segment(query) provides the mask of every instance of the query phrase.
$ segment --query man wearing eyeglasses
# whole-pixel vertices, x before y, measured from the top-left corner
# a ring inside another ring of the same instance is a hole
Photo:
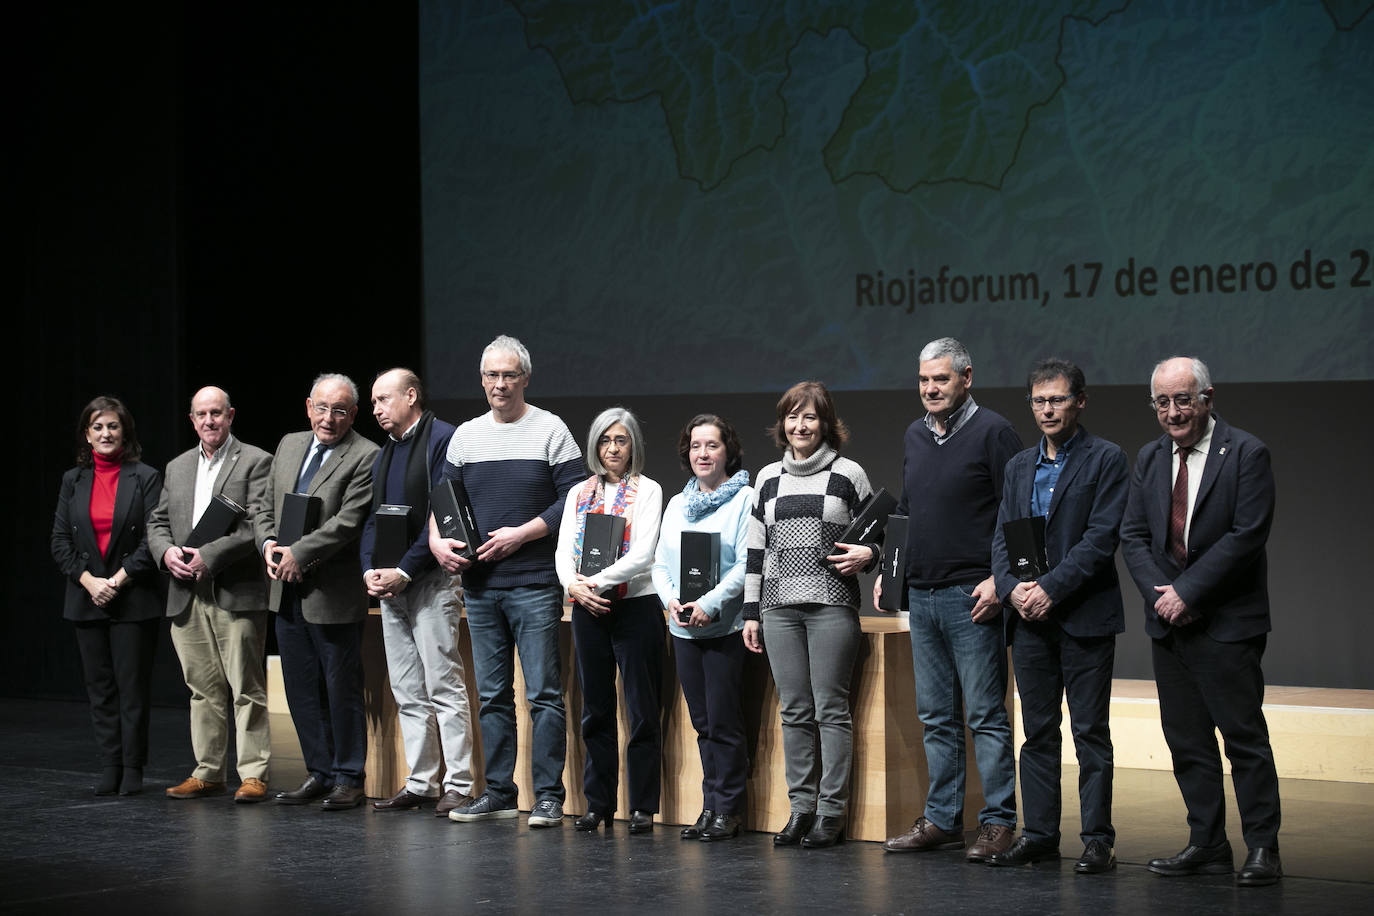
[[[1011,848],[988,859],[990,866],[1016,866],[1059,859],[1061,803],[1061,699],[1066,696],[1079,769],[1082,854],[1074,868],[1080,874],[1102,873],[1115,867],[1114,830],[1111,819],[1113,760],[1109,713],[1116,635],[1124,630],[1123,603],[1114,559],[1128,488],[1127,459],[1119,446],[1091,434],[1078,420],[1087,403],[1085,376],[1079,367],[1061,359],[1046,359],[1033,366],[1027,380],[1027,399],[1042,437],[1038,445],[1018,453],[1006,466],[1003,493],[992,544],[992,565],[999,599],[1012,607],[1007,626],[1026,737],[1019,756],[1024,829]],[[1013,569],[1003,525],[1013,520],[1037,516],[1045,519],[1045,558],[1049,572],[1024,582]]]
[[[446,571],[461,574],[480,703],[479,721],[485,762],[485,791],[480,797],[449,812],[451,820],[465,822],[517,816],[518,789],[514,781],[517,736],[513,686],[512,651],[518,650],[532,722],[531,756],[534,803],[527,821],[532,828],[561,826],[566,733],[559,660],[559,634],[563,593],[553,560],[556,537],[567,492],[582,479],[582,456],[566,425],[555,415],[524,401],[531,373],[530,354],[519,340],[502,334],[485,348],[480,364],[481,383],[491,411],[461,424],[451,438],[443,478],[462,482],[486,541],[475,545],[475,561],[459,553],[468,544],[441,537],[431,515],[429,544],[434,556]]]
[[[1280,821],[1278,782],[1262,707],[1264,684],[1261,661],[1270,627],[1266,550],[1276,494],[1266,445],[1212,414],[1213,390],[1208,369],[1199,359],[1176,357],[1159,362],[1151,377],[1151,406],[1165,434],[1139,451],[1120,533],[1125,561],[1144,599],[1164,735],[1172,753],[1175,775],[1188,810],[1189,844],[1176,856],[1151,860],[1147,868],[1159,875],[1231,874],[1235,862],[1225,829],[1225,802],[1216,729],[1225,741],[1248,853],[1236,880],[1242,886],[1273,884],[1282,876],[1277,839]]]
[[[362,631],[369,604],[359,560],[359,538],[371,504],[371,466],[379,448],[352,429],[358,398],[357,387],[346,375],[319,375],[304,406],[312,431],[287,434],[276,448],[267,502],[254,520],[271,584],[269,607],[277,613],[275,627],[286,695],[308,773],[300,788],[276,793],[277,803],[301,805],[320,799],[325,810],[350,809],[362,804],[366,740],[363,687]],[[277,544],[278,527],[287,493],[299,493],[321,499],[318,524],[289,546]]]

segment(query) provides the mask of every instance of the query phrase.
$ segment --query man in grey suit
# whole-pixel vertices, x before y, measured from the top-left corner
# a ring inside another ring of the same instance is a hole
[[[167,464],[161,497],[148,522],[148,543],[156,563],[172,575],[166,610],[172,619],[171,634],[191,696],[189,729],[197,767],[184,782],[165,791],[169,798],[188,799],[222,794],[226,788],[229,701],[234,707],[236,767],[241,784],[234,796],[236,802],[257,802],[266,798],[270,743],[264,664],[268,599],[267,580],[256,554],[252,517],[265,500],[272,459],[265,451],[237,440],[230,432],[235,413],[226,391],[206,386],[192,397],[190,418],[200,443]],[[248,512],[228,529],[192,548],[192,532],[216,497],[228,498]]]
[[[272,583],[269,607],[277,613],[276,630],[286,694],[309,776],[297,790],[276,793],[278,804],[305,804],[321,798],[324,810],[352,809],[362,803],[366,744],[361,643],[368,602],[359,561],[359,539],[371,502],[371,466],[379,448],[352,429],[358,398],[357,386],[345,375],[325,374],[317,377],[305,405],[311,431],[285,435],[276,449],[267,503],[254,525]],[[277,527],[288,492],[320,498],[318,524],[289,546],[279,545]]]

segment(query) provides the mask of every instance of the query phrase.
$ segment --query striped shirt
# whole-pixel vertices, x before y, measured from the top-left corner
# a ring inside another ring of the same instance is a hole
[[[476,563],[463,574],[464,586],[477,588],[559,584],[554,561],[554,551],[566,493],[584,478],[583,458],[564,422],[552,413],[529,404],[523,417],[512,423],[498,423],[490,412],[460,424],[449,443],[443,478],[461,480],[471,502],[478,524],[484,532],[522,525],[537,517],[545,519],[550,535],[524,544],[514,553],[496,563]]]

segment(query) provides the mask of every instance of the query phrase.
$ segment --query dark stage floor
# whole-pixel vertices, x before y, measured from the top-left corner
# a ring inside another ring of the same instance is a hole
[[[1285,780],[1284,880],[1275,888],[1237,889],[1230,878],[1162,879],[1144,870],[1146,858],[1175,852],[1186,840],[1181,804],[1169,774],[1135,770],[1119,771],[1116,785],[1120,867],[1110,876],[1077,877],[1071,861],[1010,871],[964,864],[960,854],[889,855],[875,843],[849,843],[832,850],[774,850],[766,833],[720,844],[681,842],[675,828],[660,827],[652,835],[630,837],[621,822],[610,835],[575,834],[570,816],[562,829],[528,830],[523,819],[481,824],[455,824],[425,811],[383,815],[367,809],[329,814],[312,807],[235,806],[228,797],[182,802],[166,800],[161,790],[186,776],[192,766],[184,710],[155,710],[152,761],[145,795],[129,798],[96,798],[89,793],[95,777],[86,708],[76,703],[0,700],[0,787],[4,825],[0,840],[0,911],[20,913],[393,913],[630,911],[953,913],[1253,913],[1335,914],[1368,911],[1374,898],[1369,842],[1374,836],[1374,787]],[[274,783],[294,786],[303,775],[289,720],[276,718]],[[1076,837],[1063,851],[1075,857],[1079,851]]]

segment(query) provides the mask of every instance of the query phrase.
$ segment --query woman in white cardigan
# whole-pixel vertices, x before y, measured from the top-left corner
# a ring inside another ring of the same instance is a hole
[[[630,731],[626,759],[631,834],[651,831],[659,807],[661,758],[661,689],[665,647],[665,617],[650,576],[663,508],[661,486],[642,474],[644,453],[639,423],[630,411],[617,407],[603,411],[590,426],[585,455],[593,475],[567,494],[555,558],[558,574],[573,603],[572,624],[576,661],[583,699],[581,731],[586,753],[584,782],[588,810],[574,822],[578,831],[593,831],[604,822],[609,825],[617,807],[619,760],[615,674],[620,670]],[[588,577],[580,573],[588,514],[620,516],[627,520],[616,560]]]

